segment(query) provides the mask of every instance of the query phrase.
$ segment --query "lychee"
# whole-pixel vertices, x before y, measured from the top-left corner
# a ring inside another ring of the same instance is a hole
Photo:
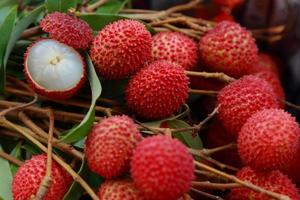
[[[43,154],[41,155],[33,156],[31,159],[26,161],[25,164],[20,167],[17,172],[13,179],[12,186],[13,200],[27,200],[32,198],[32,196],[35,196],[46,173],[46,168],[47,156]],[[46,200],[55,200],[62,199],[67,191],[70,184],[70,175],[54,161],[52,163],[51,174],[52,182],[48,190],[43,199]]]
[[[299,144],[300,134],[300,128],[294,117],[293,117],[288,113],[280,109],[266,109],[253,114],[242,127],[238,137],[238,150],[241,158],[245,165],[248,165],[256,170],[281,170],[287,168],[295,158]]]
[[[134,182],[139,190],[150,200],[176,200],[181,197],[184,193],[188,191],[194,176],[194,168],[193,159],[184,145],[179,141],[166,136],[158,135],[157,136],[149,137],[140,142],[134,152],[131,163],[131,171]]]
[[[184,103],[188,96],[188,85],[189,81],[187,76],[185,74],[184,69],[175,63],[171,63],[167,61],[154,61],[140,71],[130,80],[128,85],[126,89],[126,99],[127,105],[134,113],[143,118],[148,119],[159,119],[163,118],[168,117],[174,113],[179,110],[180,106]]]
[[[238,77],[248,74],[249,70],[258,64],[258,57],[257,52],[258,50],[254,40],[249,32],[238,24],[234,22],[224,21],[219,23],[213,28],[206,33],[200,40],[199,45],[200,56],[204,63],[214,71],[223,72],[231,76]]]
[[[142,139],[141,135],[138,130],[132,119],[124,115],[122,116],[115,116],[105,119],[93,127],[87,138],[85,145],[85,153],[88,165],[91,170],[100,175],[106,178],[112,178],[120,175],[128,170],[130,160],[132,156],[133,151],[137,143]]]
[[[250,182],[267,190],[288,196],[292,200],[299,200],[300,198],[298,189],[296,187],[289,178],[277,170],[268,172],[259,172],[255,171],[249,167],[244,167],[237,173],[237,177],[242,180]],[[269,200],[274,199],[265,195],[251,190],[247,188],[236,188],[232,189],[229,195],[229,200],[247,200],[251,199],[256,200]]]
[[[120,79],[133,74],[141,68],[142,68],[145,63],[151,59],[151,50],[152,40],[151,35],[142,23],[134,20],[120,20],[108,25],[103,28],[98,34],[94,40],[90,51],[91,57],[94,64],[97,69],[102,77],[106,79]]]
[[[269,84],[264,80],[255,76],[251,75],[247,75],[231,83],[225,87],[219,92],[218,97],[218,103],[220,106],[218,115],[227,131],[231,134],[236,137],[242,126],[250,116],[261,110],[269,108],[278,108],[280,107],[275,94],[273,90]]]
[[[84,49],[88,48],[93,39],[93,31],[86,22],[74,16],[69,15],[65,13],[55,12],[45,15],[45,18],[41,20],[40,25],[43,31],[48,32],[50,37],[60,42],[70,46],[76,49]]]
[[[152,50],[152,58],[155,60],[165,60],[176,63],[181,66],[186,70],[190,70],[195,68],[197,63],[198,57],[197,47],[197,43],[192,39],[178,32],[162,32],[157,34],[153,37]]]
[[[272,70],[275,74],[279,75],[279,62],[276,58],[269,54],[260,52],[258,55],[259,57],[259,65],[262,67],[260,68],[269,69],[271,72]]]
[[[27,80],[34,91],[44,96],[48,97],[52,99],[65,99],[69,98],[78,92],[78,91],[84,83],[86,78],[86,69],[84,61],[80,54],[74,49],[64,44],[52,39],[43,39],[36,42],[28,48],[25,54],[24,65],[24,70]]]
[[[101,186],[98,195],[101,200],[146,200],[146,199],[142,194],[135,186],[133,182],[129,180],[106,180]]]
[[[245,1],[243,0],[215,0],[213,1],[215,5],[222,7],[225,7],[229,9],[233,9],[240,5]]]
[[[235,18],[229,13],[221,10],[216,16],[215,15],[213,19],[211,19],[215,22],[217,22],[228,21],[235,22]]]
[[[300,164],[300,145],[298,148],[297,154],[295,158],[292,162],[290,166],[284,171],[289,177],[290,178],[295,182],[299,185],[298,186],[300,185],[300,172],[299,168]]]

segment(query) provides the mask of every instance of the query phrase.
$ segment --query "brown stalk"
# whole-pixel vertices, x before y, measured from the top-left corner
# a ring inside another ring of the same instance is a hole
[[[196,94],[205,95],[214,96],[218,95],[218,91],[209,90],[205,90],[191,89],[190,87],[189,92],[189,93]]]
[[[195,187],[197,186],[198,187],[209,189],[214,189],[223,190],[236,188],[241,187],[241,185],[236,183],[212,183],[208,181],[201,181],[203,182],[198,181],[194,181],[193,183],[192,181],[192,186]]]
[[[193,76],[205,78],[211,78],[220,80],[226,82],[231,82],[235,80],[234,78],[227,75],[223,73],[218,72],[212,73],[214,72],[203,72],[189,71],[185,71],[186,75],[191,76]]]
[[[218,200],[224,200],[224,199],[218,196],[213,195],[206,192],[201,191],[192,187],[191,190],[192,191],[197,193],[209,199]]]
[[[6,160],[7,160],[12,163],[18,166],[20,166],[24,164],[25,163],[21,161],[14,157],[9,154],[5,153],[4,151],[0,150],[0,157]]]

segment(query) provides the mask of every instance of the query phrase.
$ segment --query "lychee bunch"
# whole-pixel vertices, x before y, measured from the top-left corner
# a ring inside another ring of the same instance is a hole
[[[159,135],[158,136],[148,137],[138,144],[131,161],[131,172],[134,182],[139,190],[150,200],[176,200],[181,197],[184,193],[188,191],[194,176],[194,168],[193,159],[184,145],[176,139],[165,136]]]
[[[126,89],[126,99],[127,105],[134,113],[143,118],[148,119],[159,119],[167,117],[178,111],[180,107],[185,101],[188,96],[188,85],[189,81],[182,67],[174,63],[171,63],[167,61],[155,61],[150,64],[137,73],[130,81]]]
[[[298,189],[296,187],[288,177],[283,174],[278,170],[264,173],[255,171],[249,167],[244,167],[237,173],[237,177],[242,180],[251,182],[251,183],[261,187],[267,190],[288,196],[292,200],[299,200],[300,198]],[[235,188],[237,189],[232,189],[229,195],[229,200],[247,200],[251,199],[256,200],[269,200],[273,199],[261,193],[255,192],[247,188]]]
[[[105,119],[93,127],[87,138],[85,145],[85,153],[88,165],[91,170],[100,175],[106,178],[110,178],[115,177],[120,175],[128,169],[130,160],[134,149],[137,143],[142,139],[141,135],[138,130],[132,119],[124,115],[122,116],[115,116]]]
[[[218,115],[226,129],[227,129],[229,133],[236,137],[238,134],[242,126],[250,116],[261,110],[269,108],[279,108],[279,104],[276,96],[273,90],[269,84],[264,80],[255,76],[251,75],[247,75],[231,83],[225,87],[219,92],[218,97],[218,103],[220,106]]]
[[[146,200],[146,199],[142,194],[135,186],[133,182],[129,180],[106,180],[102,185],[101,183],[100,191],[99,189],[98,195],[101,200]]]
[[[60,100],[69,98],[76,94],[84,83],[86,78],[86,68],[85,63],[83,59],[79,53],[74,49],[64,44],[52,39],[43,39],[39,40],[28,47],[27,51],[24,56],[24,72],[29,83],[32,89],[39,94],[48,97],[52,99],[56,99]]]
[[[31,159],[26,161],[25,164],[20,167],[17,172],[13,179],[12,186],[13,200],[26,200],[31,199],[32,196],[35,196],[45,175],[46,171],[47,156],[43,154],[41,155],[33,156]],[[52,182],[48,190],[43,199],[46,200],[55,200],[62,199],[67,191],[70,184],[70,175],[54,161],[52,163],[51,174]]]
[[[93,39],[93,31],[86,22],[74,16],[69,15],[65,13],[54,12],[47,15],[41,20],[40,25],[43,31],[49,33],[50,38],[57,40],[62,43],[66,44],[76,49],[84,49],[88,48]]]
[[[293,117],[288,113],[280,109],[265,109],[254,114],[246,121],[241,130],[238,137],[238,150],[241,158],[246,166],[247,165],[256,170],[279,170],[287,168],[292,162],[296,156],[299,144],[300,134],[300,128],[294,117]]]
[[[95,66],[102,77],[106,79],[120,79],[125,77],[131,75],[140,69],[145,63],[151,59],[151,51],[152,39],[151,35],[142,23],[134,20],[120,20],[108,25],[103,28],[98,34],[94,40],[91,48],[90,53],[92,60]]]
[[[157,34],[153,37],[152,50],[152,58],[155,60],[165,60],[176,63],[181,66],[186,70],[190,70],[195,68],[197,63],[198,57],[197,47],[197,43],[192,39],[178,32],[162,32]]]
[[[235,77],[239,77],[243,75],[248,74],[249,70],[258,64],[258,57],[257,52],[258,50],[254,40],[249,32],[238,24],[234,22],[224,21],[219,23],[213,28],[206,33],[201,39],[199,43],[199,49],[201,58],[206,65],[213,71],[223,72],[227,74]]]

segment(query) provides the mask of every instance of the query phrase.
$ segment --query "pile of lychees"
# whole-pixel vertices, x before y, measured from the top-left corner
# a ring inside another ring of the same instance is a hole
[[[28,81],[36,93],[51,99],[66,99],[75,95],[84,83],[86,78],[86,70],[85,59],[82,55],[82,50],[87,49],[100,78],[111,80],[129,78],[124,97],[129,114],[109,117],[94,125],[86,139],[84,152],[90,170],[106,179],[97,192],[100,200],[178,200],[189,190],[194,179],[194,161],[186,146],[178,140],[166,135],[143,136],[133,118],[144,120],[159,120],[169,117],[178,112],[189,96],[189,78],[185,70],[222,72],[236,79],[230,83],[221,85],[216,101],[219,107],[218,120],[213,122],[207,134],[216,138],[225,134],[228,139],[237,143],[237,148],[243,167],[236,175],[239,179],[248,181],[267,190],[289,196],[293,200],[300,200],[299,192],[292,180],[299,181],[299,171],[292,165],[296,160],[299,164],[299,148],[300,132],[299,125],[291,115],[283,110],[284,93],[280,81],[278,72],[273,62],[265,61],[271,58],[259,52],[252,35],[237,23],[225,21],[218,23],[203,36],[198,42],[178,32],[163,32],[152,35],[141,22],[133,20],[119,20],[106,26],[94,37],[93,32],[87,23],[74,16],[63,13],[55,12],[46,16],[40,23],[42,30],[49,34],[48,38],[38,40],[29,47],[25,55],[24,71]],[[13,195],[16,200],[26,200],[36,193],[45,173],[46,163],[46,155],[39,155],[32,158],[20,167],[13,181]],[[62,199],[71,182],[71,177],[55,162],[52,167],[52,184],[44,199],[51,200]],[[246,188],[235,188],[228,194],[228,199],[237,200],[266,200],[271,198]],[[192,86],[202,89],[210,90],[216,86],[205,78],[192,77]]]

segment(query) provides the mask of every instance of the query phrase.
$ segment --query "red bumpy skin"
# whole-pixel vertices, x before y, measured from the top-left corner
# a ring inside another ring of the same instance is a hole
[[[184,145],[179,141],[166,136],[157,135],[159,136],[148,137],[138,144],[131,161],[131,172],[134,182],[139,190],[150,200],[176,200],[189,190],[192,181],[194,176],[194,168],[193,159]]]
[[[294,117],[293,117],[288,113],[280,109],[267,109],[256,113],[249,118],[243,126],[239,134],[237,143],[239,154],[245,165],[248,165],[256,170],[263,170],[267,171],[272,170],[281,170],[287,168],[292,162],[296,156],[297,150],[299,145],[300,133],[299,126]]]
[[[258,50],[254,40],[249,32],[238,24],[234,22],[224,21],[219,23],[212,29],[207,32],[201,39],[199,43],[199,49],[201,58],[205,64],[209,67],[211,71],[223,72],[227,74],[235,77],[239,77],[243,75],[248,74],[251,69],[258,64],[258,57],[257,52]]]
[[[142,139],[141,135],[138,130],[132,119],[124,115],[122,116],[115,116],[105,119],[98,124],[93,127],[87,138],[85,145],[85,153],[87,160],[88,165],[92,171],[106,178],[112,178],[120,175],[126,171],[129,167],[129,163],[132,156],[133,151],[137,143]]]
[[[175,32],[162,32],[157,34],[153,37],[152,50],[152,58],[155,60],[165,60],[176,63],[184,68],[184,69],[189,70],[194,69],[196,66],[198,58],[197,43],[192,39],[186,36],[181,33]]]
[[[148,119],[160,119],[168,117],[174,113],[179,110],[180,106],[182,106],[188,96],[188,86],[189,82],[188,78],[185,74],[183,68],[176,64],[165,61],[155,61],[150,64],[137,73],[130,81],[126,89],[126,99],[127,105],[134,113],[143,118]]]
[[[151,60],[151,49],[152,39],[151,35],[142,23],[134,20],[120,20],[108,25],[101,30],[96,37],[93,42],[90,53],[93,62],[98,71],[103,78],[108,79],[120,79],[128,76],[133,74],[141,68],[147,61]]]
[[[25,164],[20,167],[14,177],[12,184],[12,191],[14,200],[28,200],[37,193],[39,187],[41,182],[45,175],[46,171],[46,165],[47,155],[37,155],[39,156],[34,156],[29,160],[26,161]],[[51,173],[52,183],[48,191],[43,199],[46,200],[55,200],[62,199],[67,191],[72,179],[69,174],[54,161],[52,163],[52,168]]]
[[[237,173],[237,177],[242,180],[251,182],[251,183],[270,191],[286,195],[292,199],[290,200],[299,200],[300,198],[298,189],[296,187],[288,177],[283,174],[278,170],[264,173],[260,172],[256,172],[249,167],[244,167]],[[232,189],[229,195],[229,200],[270,200],[274,199],[265,195],[258,193],[246,188],[235,188],[237,189]]]
[[[65,13],[55,12],[45,15],[45,18],[41,20],[40,25],[43,31],[49,33],[50,38],[52,38],[70,46],[76,49],[84,49],[88,48],[93,39],[93,31],[86,22],[74,16],[69,15]]]
[[[99,199],[104,200],[146,200],[146,199],[142,194],[135,186],[133,182],[129,180],[107,180],[102,184],[98,193]]]
[[[278,108],[280,107],[275,94],[273,90],[269,84],[264,80],[255,76],[251,75],[247,75],[231,83],[225,87],[219,92],[218,97],[218,104],[221,105],[219,109],[219,117],[225,127],[230,134],[237,138],[239,132],[241,128],[248,118],[257,112],[264,109],[273,108]]]

